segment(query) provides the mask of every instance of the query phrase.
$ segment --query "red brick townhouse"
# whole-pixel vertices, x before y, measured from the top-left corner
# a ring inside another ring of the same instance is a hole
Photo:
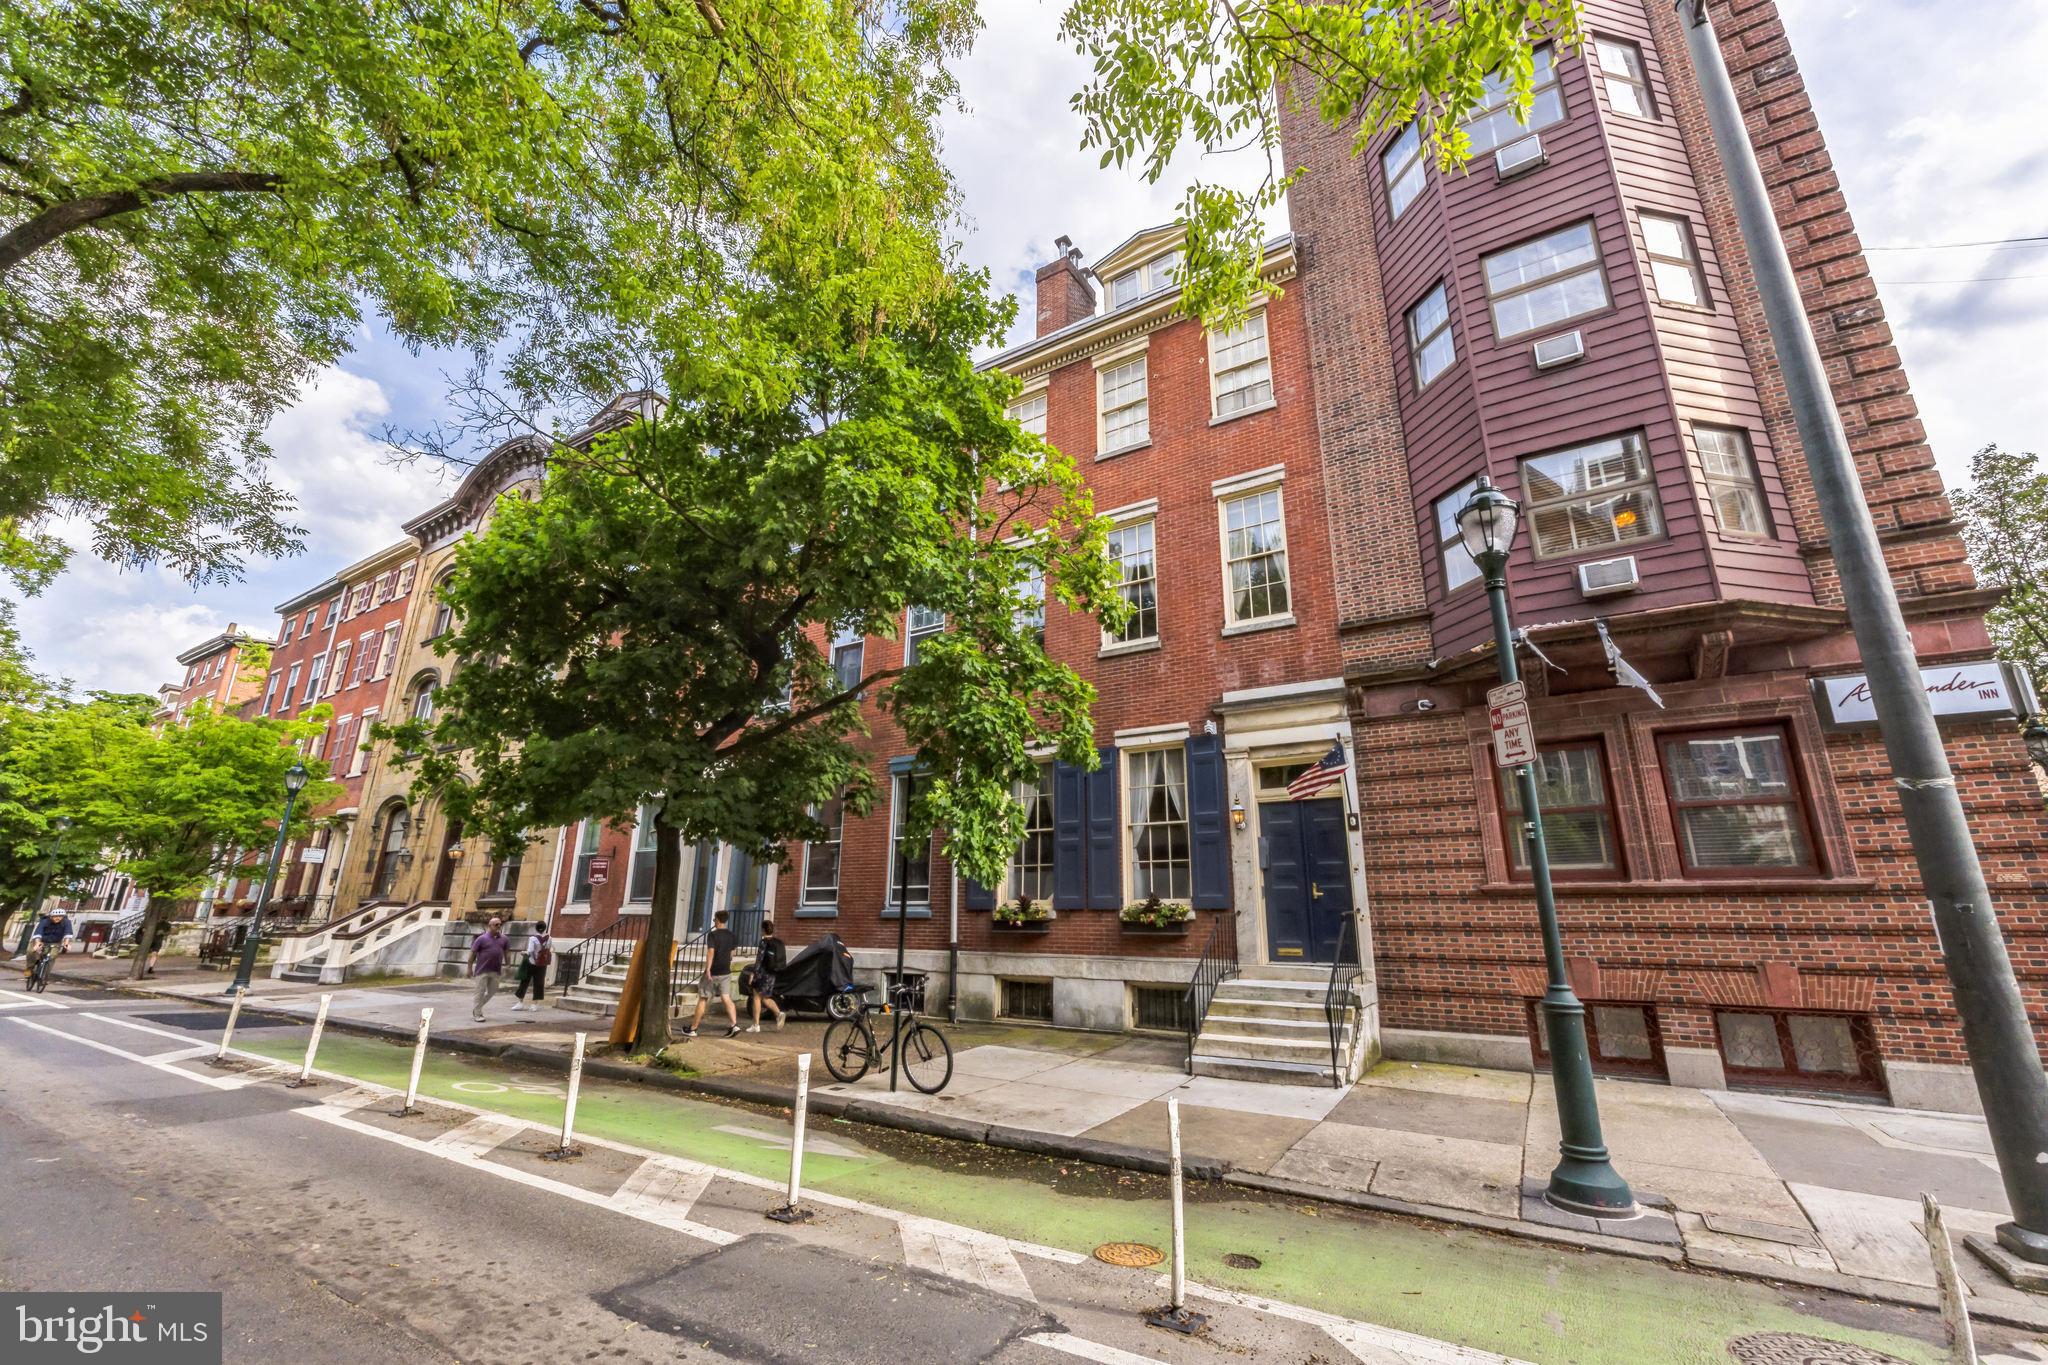
[[[177,654],[177,662],[185,669],[180,680],[162,685],[158,690],[160,705],[153,718],[157,727],[181,721],[199,701],[207,702],[218,713],[260,694],[261,681],[243,675],[247,648],[252,645],[268,646],[272,643],[242,630],[233,622],[223,631]]]
[[[1586,0],[1582,52],[1539,50],[1534,110],[1526,128],[1502,107],[1473,120],[1470,169],[1445,176],[1404,132],[1351,157],[1348,137],[1291,115],[1285,129],[1289,163],[1310,167],[1290,206],[1304,273],[1288,302],[1305,310],[1338,573],[1335,605],[1355,748],[1383,1042],[1389,1055],[1529,1067],[1545,1059],[1534,1011],[1544,972],[1513,797],[1490,756],[1484,694],[1497,676],[1484,592],[1453,522],[1481,473],[1524,505],[1509,573],[1513,617],[1542,652],[1523,651],[1541,754],[1540,780],[1574,987],[1588,1005],[1598,1066],[1698,1085],[1761,1084],[1886,1093],[1900,1105],[1969,1109],[1975,1094],[1811,486],[1673,8],[1653,0]],[[1714,15],[1937,710],[2024,990],[2041,1028],[2048,823],[2013,717],[2031,704],[2026,680],[1993,662],[1981,615],[1992,599],[1975,585],[1877,294],[1794,59],[1771,0],[1714,0]],[[1616,685],[1596,633],[1603,617],[1622,654],[1662,696]]]
[[[1276,289],[1239,327],[1213,333],[1181,312],[1173,285],[1179,230],[1164,227],[1136,234],[1085,271],[1071,247],[1036,275],[1036,337],[988,361],[1024,382],[1012,416],[1076,459],[1088,478],[1135,614],[1121,633],[1107,635],[1094,617],[1046,610],[1046,646],[1095,685],[1100,767],[1091,773],[1047,759],[1033,788],[1019,792],[1030,826],[1001,888],[964,885],[935,848],[909,865],[909,969],[927,977],[929,1005],[939,1009],[955,941],[961,1013],[1100,1029],[1181,1028],[1189,975],[1203,949],[1234,952],[1249,975],[1298,983],[1319,1002],[1345,923],[1363,903],[1362,852],[1342,785],[1305,801],[1288,800],[1288,782],[1350,739],[1338,663],[1326,501],[1294,240],[1269,243],[1262,271]],[[911,756],[889,717],[870,712],[871,752],[883,799],[864,820],[828,810],[829,839],[793,848],[768,897],[793,942],[834,931],[873,973],[892,963],[897,929],[892,840]],[[833,640],[834,661],[847,676],[893,663],[944,620],[912,611],[895,637]],[[1118,912],[1154,894],[1194,909],[1185,929],[1165,934],[1125,927]],[[997,926],[994,902],[1021,897],[1049,902],[1054,918],[1033,930]]]

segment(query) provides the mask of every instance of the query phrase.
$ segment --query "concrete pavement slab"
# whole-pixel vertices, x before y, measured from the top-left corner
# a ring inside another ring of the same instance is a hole
[[[1986,1124],[1980,1119],[1959,1117],[1951,1119],[1917,1114],[1873,1113],[1848,1119],[1852,1123],[1867,1130],[1873,1130],[1900,1145],[1933,1151],[1989,1158],[1994,1155]]]
[[[1926,1242],[1920,1227],[1921,1209],[1916,1201],[1807,1185],[1793,1185],[1792,1191],[1806,1210],[1819,1237],[1843,1273],[1927,1287],[1936,1284]],[[1944,1206],[1943,1212],[1954,1238],[1970,1232],[1991,1232],[2004,1215],[1965,1208]],[[1959,1256],[1958,1267],[1968,1273]]]
[[[1188,1078],[1183,1070],[1085,1060],[1068,1063],[1029,1078],[1031,1084],[1083,1091],[1144,1101],[1157,1098],[1185,1083]]]
[[[1326,1122],[1310,1131],[1272,1167],[1272,1174],[1299,1180],[1324,1179],[1345,1188],[1418,1203],[1466,1209],[1501,1217],[1516,1217],[1519,1207],[1521,1149],[1515,1145]]]
[[[1637,1192],[1653,1192],[1669,1199],[1675,1208],[1803,1229],[1806,1221],[1799,1205],[1780,1180],[1770,1177],[1750,1177],[1684,1165],[1647,1161],[1638,1156],[1615,1156],[1617,1169]],[[1553,1147],[1548,1155],[1554,1166],[1557,1150]]]
[[[1315,1126],[1310,1120],[1278,1116],[1256,1115],[1183,1103],[1180,1107],[1183,1147],[1187,1154],[1222,1159],[1237,1169],[1265,1172]],[[1087,1132],[1085,1136],[1102,1141],[1155,1148],[1166,1145],[1167,1109],[1163,1099],[1143,1104]]]
[[[1526,1103],[1389,1086],[1362,1085],[1354,1088],[1330,1113],[1326,1121],[1511,1144],[1522,1143],[1527,1120]]]
[[[1788,1182],[1916,1201],[1923,1190],[1944,1204],[2003,1212],[2010,1209],[1997,1171],[1976,1157],[1883,1143],[1858,1121],[1832,1122],[1795,1113],[1735,1111],[1728,1116],[1782,1179]],[[1884,1118],[1883,1110],[1867,1117]]]
[[[1013,1082],[962,1098],[944,1111],[950,1117],[996,1123],[1056,1135],[1077,1136],[1143,1103],[1133,1098]]]
[[[1487,1070],[1442,1064],[1392,1061],[1380,1063],[1361,1079],[1360,1085],[1390,1086],[1478,1098],[1494,1099],[1522,1103],[1529,1099],[1534,1079],[1529,1073]]]
[[[1172,1092],[1183,1104],[1234,1110],[1245,1113],[1322,1120],[1340,1103],[1347,1092],[1337,1088],[1307,1087],[1239,1081],[1215,1077],[1194,1077]]]
[[[955,1072],[1013,1080],[1036,1075],[1063,1065],[1068,1060],[1058,1054],[999,1045],[982,1045],[957,1051],[955,1057]]]
[[[1750,1143],[1733,1121],[1701,1091],[1643,1084],[1598,1081],[1596,1087],[1602,1131],[1617,1164],[1648,1163],[1767,1181],[1775,1178],[1771,1165]],[[1555,1162],[1559,1139],[1554,1092],[1548,1084],[1538,1088],[1532,1100],[1526,1142],[1534,1174],[1546,1174]]]
[[[863,1098],[927,1098],[906,1083],[901,1084],[897,1092],[890,1093],[887,1068],[873,1071],[852,1084],[833,1082],[818,1087],[814,1080],[822,1074],[822,1068],[813,1067],[814,1089],[835,1094],[857,1095]],[[1001,1077],[963,1073],[957,1067],[941,1095],[959,1096],[974,1094],[1010,1083]]]

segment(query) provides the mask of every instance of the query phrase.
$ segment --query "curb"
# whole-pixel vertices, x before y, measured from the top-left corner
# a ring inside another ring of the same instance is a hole
[[[1266,1194],[1452,1225],[1553,1246],[1611,1254],[1780,1287],[1828,1291],[1921,1311],[1940,1311],[1937,1291],[1901,1283],[1788,1266],[1765,1269],[1744,1258],[1709,1250],[1693,1250],[1314,1185],[1232,1167],[1226,1159],[1184,1156],[1184,1176]],[[1168,1158],[1148,1148],[933,1115],[870,1099],[813,1092],[806,1107],[811,1113],[866,1125],[1158,1175],[1169,1173]],[[585,1061],[585,1074],[654,1088],[791,1109],[791,1095],[786,1087],[720,1077],[685,1077],[660,1069],[600,1058]],[[441,1038],[432,1045],[442,1050],[549,1068],[560,1067],[564,1053],[523,1043],[494,1043],[479,1039]],[[2048,1305],[1990,1302],[1974,1295],[1969,1310],[1972,1321],[2048,1333]],[[222,1002],[54,973],[51,979],[121,994],[226,1009]],[[329,1018],[329,1030],[412,1044],[417,1029]],[[299,1015],[260,1006],[244,1009],[245,1016],[304,1024]]]

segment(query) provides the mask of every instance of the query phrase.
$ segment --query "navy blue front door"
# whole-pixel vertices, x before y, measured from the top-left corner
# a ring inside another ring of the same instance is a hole
[[[1260,846],[1269,959],[1277,963],[1330,963],[1335,959],[1344,920],[1352,913],[1351,881],[1343,804],[1339,798],[1260,803]],[[1355,958],[1355,945],[1347,951],[1347,958]]]

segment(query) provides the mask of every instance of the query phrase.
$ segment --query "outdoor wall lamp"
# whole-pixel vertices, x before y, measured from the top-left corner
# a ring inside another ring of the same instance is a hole
[[[2048,772],[2048,715],[2038,713],[2031,718],[2023,733],[2024,742],[2030,759],[2045,772]]]
[[[1247,815],[1241,797],[1233,796],[1231,811],[1231,817],[1234,829],[1241,832],[1245,829],[1247,822]]]

